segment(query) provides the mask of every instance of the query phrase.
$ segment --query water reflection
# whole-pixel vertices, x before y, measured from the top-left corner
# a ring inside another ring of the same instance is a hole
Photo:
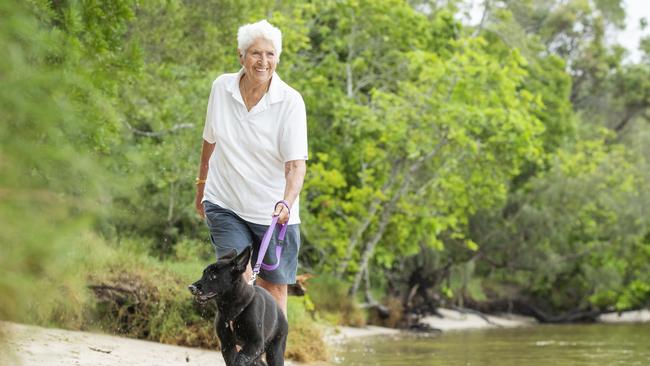
[[[393,337],[380,337],[355,341],[343,345],[335,355],[334,363],[341,365],[440,365],[531,366],[546,365],[561,366],[650,365],[650,324],[641,325],[597,325],[539,326],[527,328],[453,332],[440,335],[408,335]]]

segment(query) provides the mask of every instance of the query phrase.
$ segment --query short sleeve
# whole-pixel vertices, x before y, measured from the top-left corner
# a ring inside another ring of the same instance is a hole
[[[286,114],[286,119],[284,122],[284,128],[282,134],[282,140],[280,146],[280,152],[284,162],[295,160],[308,160],[307,124],[305,104],[301,96],[296,93],[298,95],[292,96],[289,107]]]
[[[203,133],[203,139],[209,143],[213,144],[216,142],[215,127],[215,121],[216,117],[215,112],[215,104],[216,95],[215,97],[217,82],[216,84],[216,80],[212,85],[210,96],[208,102],[206,115],[204,128]]]

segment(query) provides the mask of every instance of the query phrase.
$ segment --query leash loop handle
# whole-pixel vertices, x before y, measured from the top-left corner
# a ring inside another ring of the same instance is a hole
[[[264,257],[268,249],[273,233],[278,225],[279,215],[277,216],[273,216],[271,223],[264,235],[261,243],[256,264],[253,268],[253,272],[249,284],[253,284],[257,277],[261,269],[272,271],[279,267],[282,250],[282,246],[281,244],[284,240],[287,231],[288,223],[283,224],[279,224],[280,228],[278,235],[278,245],[276,245],[276,263],[271,265],[263,263]],[[275,205],[282,204],[284,205],[289,209],[286,201],[279,201]]]

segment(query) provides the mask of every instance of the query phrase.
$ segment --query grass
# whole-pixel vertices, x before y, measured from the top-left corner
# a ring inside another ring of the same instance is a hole
[[[323,361],[328,359],[328,354],[327,347],[323,339],[323,330],[324,324],[318,321],[316,314],[313,310],[309,310],[312,306],[308,297],[289,297],[288,308],[289,333],[286,352],[287,357],[296,361],[305,363],[319,361]]]
[[[187,289],[187,285],[198,279],[209,259],[198,260],[189,254],[188,244],[175,260],[162,260],[149,256],[145,244],[139,244],[136,239],[123,241],[120,245],[110,246],[102,243],[92,246],[94,253],[99,254],[99,258],[88,265],[80,264],[76,271],[79,281],[58,286],[63,293],[53,302],[35,312],[36,316],[25,316],[14,320],[41,325],[77,330],[96,330],[118,335],[170,344],[218,350],[218,341],[214,329],[215,308],[213,304],[200,305],[195,302]],[[317,317],[307,298],[290,297],[288,306],[290,329],[287,351],[287,357],[301,362],[324,361],[328,355],[322,337],[322,325],[316,321]]]
[[[204,243],[185,242],[178,246],[174,260],[162,260],[148,255],[150,244],[136,239],[122,240],[120,244],[107,244],[98,237],[88,237],[88,252],[92,254],[92,260],[77,260],[72,275],[68,273],[68,279],[75,279],[61,282],[55,277],[44,280],[39,286],[56,288],[57,296],[44,301],[35,298],[26,311],[15,317],[4,317],[9,320],[75,330],[96,330],[118,335],[170,344],[218,350],[218,342],[213,325],[215,310],[212,304],[203,306],[195,303],[186,286],[198,279],[203,269],[211,260],[212,248],[200,248]],[[288,358],[301,362],[315,362],[328,360],[327,347],[323,339],[323,330],[329,325],[346,325],[361,326],[366,323],[366,315],[347,295],[347,285],[324,274],[311,280],[308,295],[303,297],[289,297],[288,316],[290,330],[286,352]]]
[[[309,294],[312,301],[319,314],[327,323],[335,325],[346,325],[360,327],[367,325],[367,316],[364,310],[359,307],[352,297],[348,295],[349,284],[326,274],[322,274],[310,280]]]

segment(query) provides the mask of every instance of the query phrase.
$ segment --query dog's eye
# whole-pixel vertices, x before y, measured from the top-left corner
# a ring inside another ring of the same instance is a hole
[[[210,280],[216,280],[217,278],[217,276],[215,275],[211,275],[210,278]]]

